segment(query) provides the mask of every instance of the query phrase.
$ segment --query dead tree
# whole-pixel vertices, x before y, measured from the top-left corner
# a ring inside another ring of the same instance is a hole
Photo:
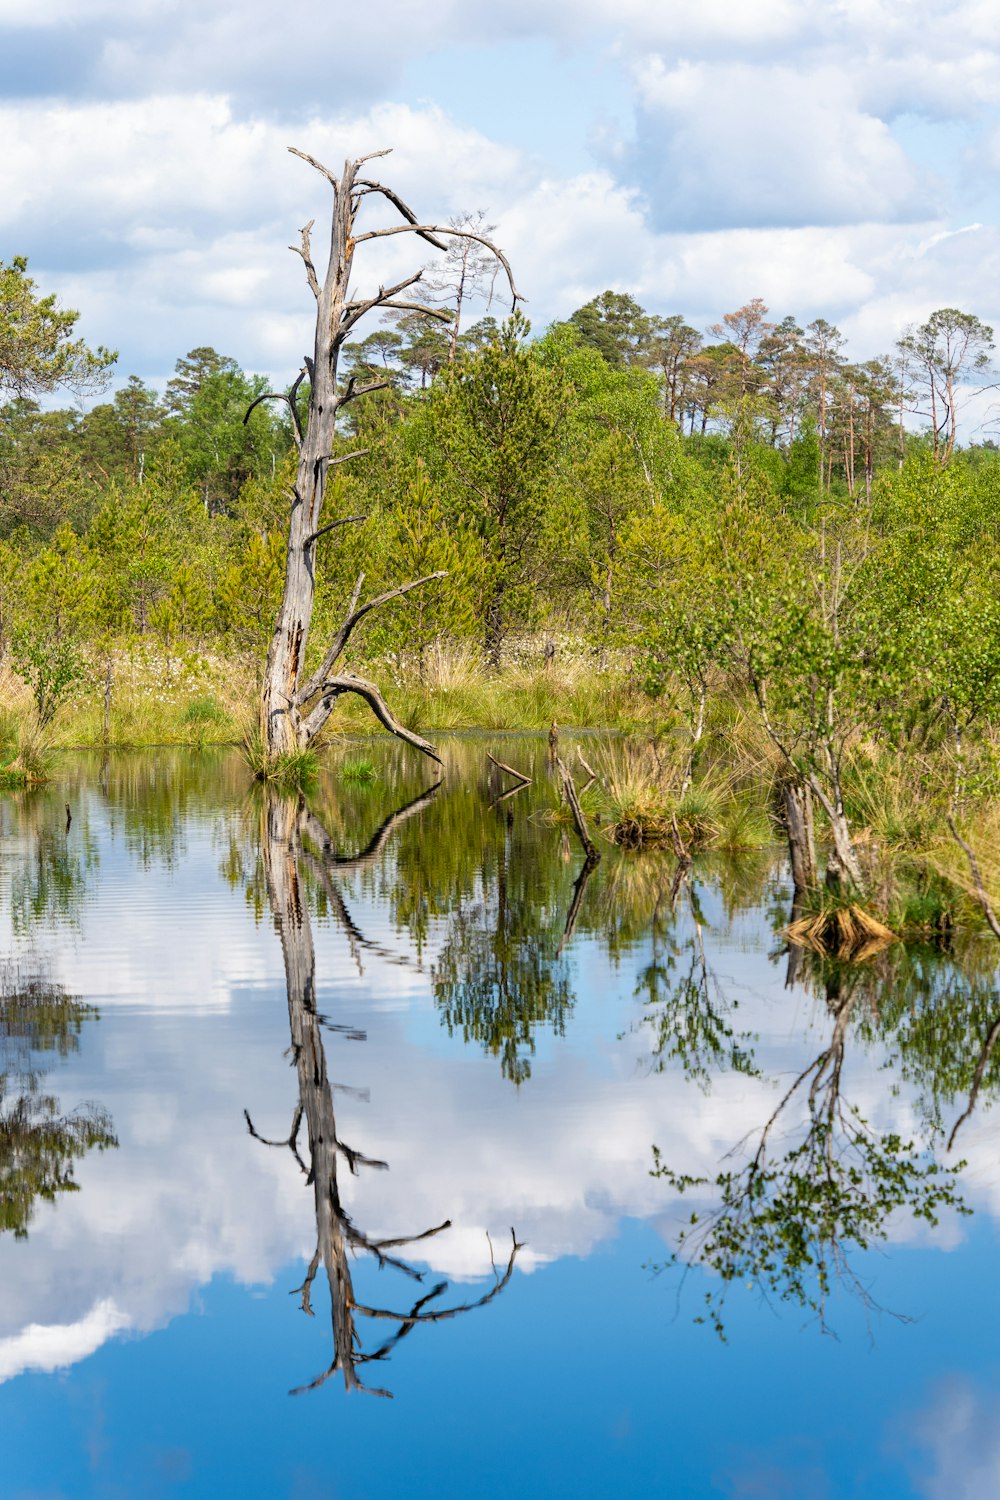
[[[364,1384],[361,1366],[387,1359],[396,1345],[418,1325],[440,1321],[488,1303],[509,1284],[520,1247],[513,1234],[505,1270],[494,1269],[493,1283],[480,1298],[441,1307],[439,1302],[448,1284],[438,1283],[399,1310],[359,1302],[355,1294],[351,1262],[359,1254],[370,1254],[381,1268],[392,1268],[419,1285],[424,1276],[393,1251],[437,1235],[451,1226],[449,1221],[412,1235],[380,1239],[368,1236],[354,1223],[343,1204],[337,1173],[342,1161],[353,1175],[361,1167],[386,1169],[387,1163],[368,1157],[346,1144],[339,1136],[322,1032],[328,1024],[316,1005],[315,956],[308,905],[300,867],[304,854],[316,869],[361,867],[381,849],[394,828],[429,799],[426,793],[385,822],[367,850],[353,860],[332,856],[333,844],[319,820],[300,803],[271,795],[262,827],[263,859],[270,908],[281,940],[286,978],[292,1061],[296,1071],[299,1095],[288,1136],[275,1141],[260,1134],[246,1111],[248,1130],[262,1144],[289,1149],[313,1192],[317,1244],[299,1292],[302,1310],[312,1316],[312,1289],[321,1265],[330,1288],[333,1358],[326,1370],[291,1394],[316,1389],[338,1372],[347,1388],[389,1397],[389,1390]],[[365,1347],[360,1320],[393,1325],[373,1347]],[[319,846],[319,855],[309,855],[301,840],[304,833]],[[305,1158],[300,1150],[299,1138],[304,1120],[306,1128]],[[356,1040],[364,1033],[348,1032]]]
[[[311,235],[314,220],[304,227],[298,247],[316,304],[314,349],[288,393],[268,392],[257,400],[278,399],[287,402],[299,458],[291,498],[283,596],[266,660],[261,709],[267,761],[308,747],[324,727],[338,698],[351,692],[363,698],[386,729],[437,761],[435,748],[397,721],[375,685],[337,667],[355,629],[370,612],[443,574],[439,572],[403,584],[361,603],[364,573],[358,579],[344,621],[315,670],[305,669],[316,586],[316,548],[320,537],[360,517],[322,518],[329,469],[367,451],[334,455],[338,415],[351,402],[388,384],[381,380],[358,386],[353,375],[340,382],[337,369],[342,348],[366,314],[406,310],[452,322],[451,314],[405,296],[421,279],[421,270],[364,298],[351,291],[355,249],[366,242],[409,233],[444,251],[453,239],[473,241],[491,253],[505,272],[515,304],[519,299],[507,258],[490,240],[468,228],[423,223],[391,188],[361,174],[364,163],[389,152],[383,151],[346,162],[339,177],[308,154],[289,148],[326,178],[333,190],[329,259],[321,281],[313,259]],[[356,219],[366,199],[375,194],[395,209],[403,222],[359,231]],[[300,386],[309,377],[308,418],[303,424],[298,401]]]

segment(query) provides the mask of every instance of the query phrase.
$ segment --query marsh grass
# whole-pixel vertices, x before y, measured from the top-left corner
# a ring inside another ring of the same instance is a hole
[[[181,722],[188,730],[191,743],[203,750],[213,737],[223,733],[232,736],[232,722],[229,715],[212,695],[205,695],[191,701],[181,713]]]
[[[349,783],[364,785],[370,785],[378,779],[378,770],[373,760],[367,756],[355,756],[343,760],[338,769],[339,780]]]
[[[240,725],[255,700],[256,664],[245,659],[216,657],[189,650],[166,651],[147,642],[119,643],[109,651],[94,652],[83,679],[71,690],[50,727],[52,747],[56,749],[103,747],[125,748],[158,745],[237,744]],[[31,698],[26,685],[10,671],[0,672],[0,703],[22,709]],[[105,694],[109,657],[112,665],[111,688],[106,711]]]
[[[48,780],[51,767],[51,742],[47,733],[39,724],[33,709],[18,711],[5,709],[0,720],[0,790],[12,790],[40,784]]]
[[[244,723],[240,744],[241,753],[256,781],[275,790],[307,794],[315,790],[319,776],[319,762],[314,750],[306,749],[289,752],[273,757],[269,755],[264,734],[258,719],[247,719]]]
[[[744,857],[783,840],[775,789],[780,760],[741,684],[722,679],[712,687],[700,742],[693,747],[689,720],[671,697],[651,698],[641,690],[625,659],[611,658],[603,670],[588,647],[566,645],[548,667],[530,643],[496,675],[486,674],[475,649],[439,648],[425,652],[421,675],[414,664],[385,658],[358,662],[358,669],[379,683],[402,721],[430,737],[450,730],[539,731],[601,727],[622,737],[587,754],[600,778],[583,795],[583,807],[595,830],[632,850],[662,846]],[[83,680],[74,686],[44,735],[38,730],[29,687],[6,665],[0,665],[0,786],[19,787],[47,778],[52,752],[71,747],[240,744],[253,776],[296,791],[316,785],[317,754],[298,753],[268,765],[255,723],[261,664],[255,657],[214,655],[180,645],[167,649],[146,640],[124,640],[95,649]],[[848,817],[866,875],[865,903],[892,932],[950,942],[953,933],[983,925],[964,856],[947,831],[944,815],[958,772],[946,746],[919,752],[859,742],[847,746],[844,781]],[[965,822],[996,908],[1000,907],[1000,816],[1000,734],[985,725],[963,764]],[[329,760],[333,779],[362,787],[374,780],[374,766],[364,754],[337,763],[347,736],[374,730],[367,706],[348,697],[330,722],[318,754],[338,746]],[[579,789],[587,776],[572,754],[570,737],[566,753]],[[105,703],[108,662],[112,667],[110,695]],[[817,816],[817,838],[823,845],[823,819]]]
[[[732,851],[762,848],[776,843],[776,833],[769,815],[770,777],[751,786],[744,785],[744,776],[725,771],[720,760],[710,760],[706,769],[699,767],[690,775],[691,748],[682,735],[650,741],[624,740],[604,748],[594,759],[600,786],[599,810],[606,817],[610,839],[631,849],[666,845],[689,852],[710,848]]]
[[[656,721],[659,710],[623,668],[601,671],[590,651],[564,652],[550,668],[530,659],[509,662],[498,675],[487,674],[477,651],[458,649],[427,652],[421,677],[415,671],[399,670],[395,663],[372,663],[366,670],[378,680],[386,683],[396,714],[420,733],[478,728],[495,731],[547,729],[553,720],[565,727],[603,727],[627,730]],[[356,729],[366,722],[362,704],[345,704],[337,719],[346,728]]]

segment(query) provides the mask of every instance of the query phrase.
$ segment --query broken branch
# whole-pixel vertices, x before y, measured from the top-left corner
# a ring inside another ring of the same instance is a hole
[[[564,794],[572,816],[575,828],[585,852],[588,862],[595,864],[600,861],[601,855],[591,838],[585,816],[581,807],[573,779],[560,757],[556,756],[556,765],[560,774]]]
[[[426,238],[431,235],[440,235],[468,239],[484,245],[496,258],[504,269],[513,298],[513,306],[526,299],[517,291],[509,261],[503,252],[490,239],[467,230],[437,225],[421,225],[409,223],[403,225],[387,227],[369,231],[354,238],[355,245],[368,240],[412,232]]]
[[[298,693],[296,701],[300,707],[323,688],[334,665],[345,649],[353,630],[368,613],[426,583],[447,577],[447,570],[440,570],[397,587],[371,599],[364,606],[356,607],[364,574],[358,579],[351,602],[348,615],[333,641],[320,666]]]
[[[302,544],[307,547],[321,537],[331,531],[347,524],[362,523],[368,519],[367,514],[358,514],[337,519],[328,523],[309,535]]]
[[[309,715],[304,727],[307,744],[311,741],[329,716],[336,698],[346,693],[355,693],[367,702],[378,720],[391,733],[420,751],[439,764],[443,764],[441,757],[433,745],[398,722],[394,716],[375,685],[365,680],[349,674],[330,678],[322,685],[320,701]]]
[[[365,196],[373,192],[383,195],[402,215],[410,224],[416,227],[419,234],[436,248],[443,251],[447,249],[446,244],[432,237],[430,233],[419,229],[417,215],[393,190],[376,181],[357,178],[356,185],[361,191],[361,195]]]
[[[301,231],[301,245],[288,247],[301,257],[305,265],[308,283],[317,301],[319,300],[321,293],[317,275],[311,255],[311,231],[315,220],[311,220]]]

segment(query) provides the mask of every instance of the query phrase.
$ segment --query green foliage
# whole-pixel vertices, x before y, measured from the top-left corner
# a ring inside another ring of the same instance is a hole
[[[342,781],[359,784],[370,784],[378,778],[378,770],[369,756],[359,756],[343,760],[339,768],[339,776]]]
[[[79,314],[59,307],[55,294],[39,295],[34,281],[27,273],[27,258],[16,256],[8,263],[0,262],[0,395],[8,391],[21,398],[30,392],[49,392],[61,385],[83,392],[101,388],[117,356],[102,346],[91,352],[83,340],[71,337]]]
[[[705,1293],[705,1317],[724,1338],[723,1309],[730,1284],[749,1283],[764,1295],[795,1304],[815,1314],[826,1328],[826,1307],[836,1277],[852,1277],[847,1257],[850,1249],[864,1250],[887,1238],[890,1215],[905,1208],[915,1218],[936,1226],[941,1210],[965,1211],[954,1181],[964,1162],[944,1169],[894,1132],[876,1133],[856,1111],[844,1109],[836,1138],[831,1120],[816,1121],[801,1142],[773,1161],[757,1157],[746,1169],[721,1171],[713,1181],[720,1205],[704,1217],[694,1212],[680,1235],[678,1259],[698,1263],[721,1279],[722,1290]],[[654,1147],[653,1175],[663,1178],[680,1193],[708,1182],[674,1174]],[[854,1278],[855,1291],[864,1292],[863,1284]]]
[[[72,640],[55,636],[38,637],[28,632],[16,631],[11,639],[11,657],[15,670],[24,678],[31,688],[39,726],[42,730],[49,724],[70,690],[83,676],[84,666],[82,656]]]
[[[372,622],[395,651],[410,654],[416,659],[420,680],[424,681],[427,652],[434,643],[455,643],[473,635],[480,615],[487,574],[482,546],[471,528],[461,518],[449,528],[439,494],[433,487],[424,461],[418,458],[398,504],[386,519],[388,535],[381,566],[388,588],[397,580],[410,580],[443,573],[405,596],[381,622]]]
[[[538,616],[538,595],[533,589],[538,534],[546,510],[548,470],[556,449],[560,419],[567,397],[557,376],[541,362],[526,341],[530,326],[520,314],[514,314],[478,353],[461,357],[443,373],[427,404],[426,420],[433,433],[439,456],[435,476],[451,493],[454,510],[480,538],[487,563],[484,605],[484,643],[491,665],[498,666],[503,645],[515,621],[525,625]]]

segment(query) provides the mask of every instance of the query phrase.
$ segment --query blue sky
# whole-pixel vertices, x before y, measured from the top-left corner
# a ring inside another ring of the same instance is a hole
[[[308,339],[309,301],[297,260],[285,249],[306,219],[324,217],[325,184],[284,150],[292,143],[336,164],[347,154],[393,146],[384,174],[429,219],[483,209],[511,258],[537,328],[609,286],[634,293],[653,312],[682,312],[700,328],[756,295],[778,316],[826,317],[842,326],[858,358],[889,348],[907,324],[953,304],[1000,325],[998,200],[1000,37],[989,0],[704,0],[695,8],[664,0],[501,0],[486,8],[445,0],[381,0],[377,6],[312,0],[293,8],[240,0],[0,0],[1,256],[26,252],[41,283],[81,310],[87,336],[121,348],[121,370],[161,381],[188,347],[209,342],[247,366],[283,376],[297,367]],[[360,281],[408,269],[414,246],[404,237],[380,260],[358,265]]]

